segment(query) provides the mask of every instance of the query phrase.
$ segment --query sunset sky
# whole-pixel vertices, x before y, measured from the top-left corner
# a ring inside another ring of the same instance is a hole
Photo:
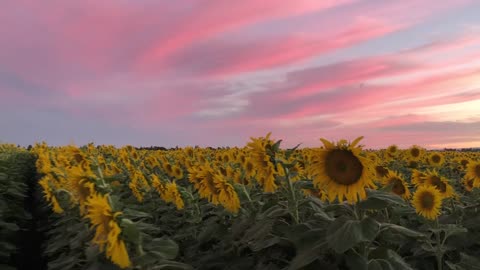
[[[339,0],[244,0],[240,1],[212,0],[179,1],[164,0],[86,0],[70,1],[2,0],[0,15],[0,141],[24,145],[46,140],[50,145],[81,144],[85,143],[144,146],[244,146],[251,136],[263,136],[271,130],[273,139],[284,139],[285,145],[321,146],[319,138],[352,140],[359,136],[366,136],[362,143],[369,148],[382,148],[394,143],[405,148],[415,143],[430,148],[480,146],[480,1],[454,0]]]

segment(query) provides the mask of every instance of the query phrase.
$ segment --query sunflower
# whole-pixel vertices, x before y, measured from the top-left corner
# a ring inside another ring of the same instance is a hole
[[[87,213],[84,217],[89,219],[93,229],[96,231],[93,239],[93,243],[98,245],[102,252],[106,249],[106,257],[123,269],[131,266],[131,264],[125,243],[120,237],[121,229],[116,220],[119,215],[121,215],[121,212],[113,212],[108,200],[107,195],[94,194],[86,201],[87,209]]]
[[[183,171],[181,167],[177,165],[175,165],[172,167],[173,175],[177,180],[178,180],[182,179],[184,176]]]
[[[473,179],[473,186],[476,187],[480,187],[480,161],[470,161],[467,166],[467,170],[464,178]]]
[[[399,149],[397,145],[393,144],[394,145],[390,145],[386,150],[387,155],[390,157],[394,157],[398,155],[399,151]]]
[[[428,158],[428,163],[432,166],[440,167],[445,161],[445,157],[440,153],[434,152],[430,154]]]
[[[224,177],[208,163],[196,168],[191,168],[189,172],[189,181],[194,184],[194,186],[198,191],[201,198],[206,198],[211,203],[215,205],[221,204],[224,207],[229,211],[233,213],[237,213],[240,207],[240,202],[237,194],[232,185],[226,181]]]
[[[406,199],[410,198],[411,194],[410,192],[407,184],[403,178],[399,173],[390,171],[388,173],[383,180],[383,184],[386,185],[392,185],[392,192]]]
[[[425,218],[433,220],[439,216],[441,208],[442,200],[442,196],[439,190],[433,186],[423,185],[418,187],[415,193],[414,192],[412,203],[417,213]]]
[[[467,167],[470,161],[468,158],[464,157],[459,157],[454,160],[459,164],[460,164],[461,167],[458,169],[467,169]]]
[[[386,167],[380,165],[376,165],[378,166],[375,166],[375,171],[377,178],[382,179],[387,175],[389,171]]]
[[[277,173],[274,165],[271,160],[271,156],[267,153],[267,149],[271,149],[274,143],[270,138],[271,133],[268,133],[266,137],[254,138],[252,137],[250,142],[246,146],[249,152],[249,158],[252,162],[256,170],[256,178],[259,183],[263,188],[264,192],[270,193],[275,191],[278,187],[275,181],[275,177]]]
[[[176,206],[177,210],[180,210],[184,208],[184,203],[177,186],[175,182],[167,182],[167,184],[164,184],[156,175],[152,175],[151,178],[152,187],[155,189],[162,199],[164,201],[168,203],[174,203]]]
[[[462,180],[462,182],[466,191],[471,192],[473,190],[474,186],[474,179],[470,178],[465,178],[465,176]]]
[[[416,145],[412,145],[407,151],[407,154],[410,160],[412,160],[416,161],[420,160],[422,155],[423,151],[420,146]]]
[[[366,198],[366,193],[365,188],[375,188],[373,181],[374,172],[370,160],[360,155],[362,148],[356,144],[364,137],[359,137],[350,144],[348,144],[343,141],[336,144],[321,138],[324,145],[324,149],[318,149],[312,158],[312,163],[310,167],[314,185],[319,189],[324,189],[328,196],[330,202],[334,201],[338,196],[338,201],[343,201],[345,197],[349,203],[353,203]]]
[[[413,170],[412,171],[412,176],[411,183],[417,186],[423,184],[424,182],[425,173],[422,172],[415,169]]]
[[[60,205],[54,193],[53,187],[51,186],[55,186],[50,182],[56,181],[49,175],[46,175],[40,179],[38,183],[39,183],[43,190],[44,197],[47,202],[51,205],[54,212],[58,214],[64,213],[63,212],[63,210]]]
[[[453,187],[451,186],[445,178],[439,175],[437,171],[433,170],[434,171],[428,171],[422,179],[424,182],[424,184],[428,185],[433,186],[438,189],[441,194],[444,198],[448,198],[454,196],[455,194]]]

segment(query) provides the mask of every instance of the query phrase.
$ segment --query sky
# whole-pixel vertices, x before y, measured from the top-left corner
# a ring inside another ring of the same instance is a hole
[[[44,0],[4,0],[0,13],[0,141],[24,145],[45,141],[50,145],[83,144],[87,143],[144,146],[244,146],[250,139],[272,133],[272,139],[283,139],[282,147],[290,147],[300,143],[305,147],[321,147],[320,137],[335,141],[363,136],[362,144],[369,148],[384,148],[392,144],[405,148],[415,144],[430,148],[480,146],[480,8],[480,1],[472,0],[294,0],[252,0],[232,1],[210,0],[181,1],[159,0]]]

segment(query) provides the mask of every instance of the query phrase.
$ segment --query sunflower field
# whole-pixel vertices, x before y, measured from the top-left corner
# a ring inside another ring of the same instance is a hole
[[[45,143],[37,144],[29,150],[3,144],[0,150],[0,226],[1,230],[0,269],[16,269],[23,259],[35,251],[39,269],[61,270],[66,269],[239,269],[353,269],[357,270],[436,269],[466,270],[480,269],[480,152],[426,150],[416,144],[404,150],[394,145],[382,150],[367,150],[360,143],[362,138],[334,142],[323,139],[315,148],[281,148],[282,141],[273,139],[270,133],[264,137],[252,138],[244,147],[210,148],[189,147],[164,150],[142,150],[129,146],[118,148],[102,145],[52,147]],[[36,238],[40,247],[27,249],[22,232]]]

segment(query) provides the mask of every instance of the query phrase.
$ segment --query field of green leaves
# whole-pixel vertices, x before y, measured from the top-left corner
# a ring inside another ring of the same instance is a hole
[[[62,270],[67,269],[263,269],[279,270],[312,269],[358,269],[362,270],[431,269],[472,270],[480,268],[480,152],[430,151],[416,145],[404,150],[394,145],[382,150],[366,150],[361,144],[361,137],[351,142],[344,140],[333,142],[321,138],[318,147],[285,149],[269,135],[252,139],[242,148],[207,148],[189,147],[165,150],[140,150],[130,146],[119,148],[103,145],[51,147],[44,143],[35,145],[30,151],[7,144],[0,147],[0,247],[0,269],[28,269],[23,261],[30,256],[40,269]],[[32,240],[27,244],[26,235]]]

